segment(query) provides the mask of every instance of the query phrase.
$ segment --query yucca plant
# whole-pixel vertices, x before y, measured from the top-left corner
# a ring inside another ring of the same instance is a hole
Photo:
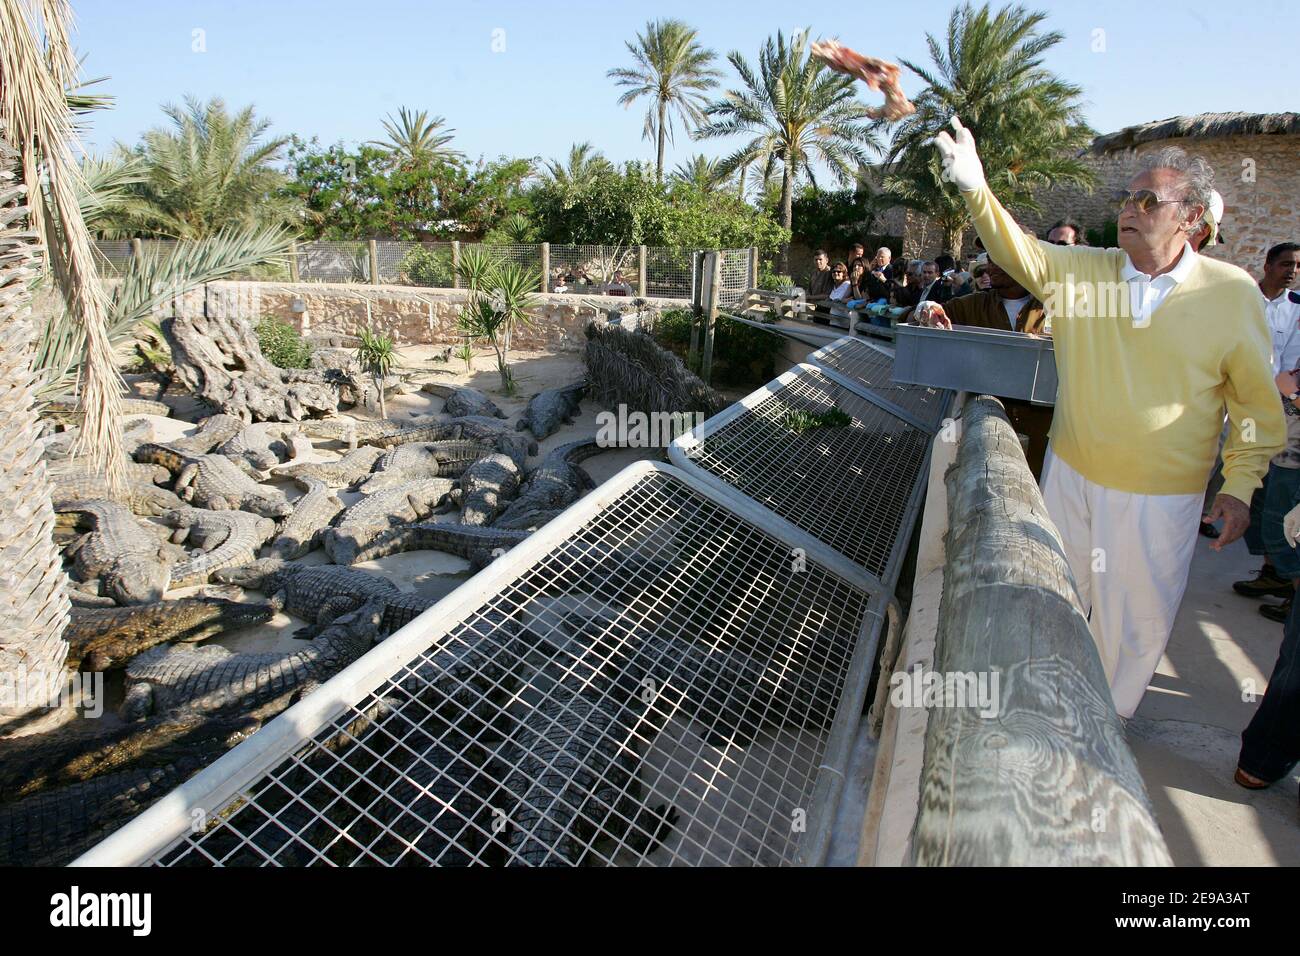
[[[459,318],[459,326],[468,336],[488,340],[496,355],[502,390],[508,395],[514,395],[517,389],[507,359],[515,326],[529,324],[530,314],[537,301],[535,294],[540,278],[538,272],[515,263],[497,263],[473,249],[477,255],[468,258],[462,253],[462,276],[470,290],[470,298]]]
[[[386,403],[384,389],[386,379],[398,365],[398,356],[395,342],[392,336],[380,333],[375,333],[368,329],[363,329],[360,334],[360,342],[356,352],[358,364],[362,371],[370,375],[375,386],[382,418],[386,418]]]
[[[454,350],[453,355],[463,361],[465,365],[465,370],[467,375],[472,372],[472,365],[474,354],[474,350],[468,339],[463,344]]]

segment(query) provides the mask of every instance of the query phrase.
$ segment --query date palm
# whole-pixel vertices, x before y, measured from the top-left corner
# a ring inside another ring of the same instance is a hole
[[[463,156],[459,151],[446,148],[453,138],[454,129],[443,129],[446,118],[439,116],[429,118],[427,111],[412,111],[400,106],[396,120],[390,115],[381,122],[388,136],[385,140],[372,140],[367,144],[387,150],[393,161],[399,165],[420,164],[436,160],[450,160]]]
[[[671,183],[691,185],[703,192],[712,192],[723,185],[723,178],[718,175],[718,161],[697,153],[689,162],[678,164],[669,178]]]
[[[168,105],[163,108],[171,127],[159,127],[146,132],[140,145],[133,149],[119,148],[120,161],[136,161],[142,170],[142,181],[131,190],[139,201],[123,216],[110,217],[109,224],[116,229],[183,239],[205,239],[230,226],[278,225],[289,221],[293,206],[280,192],[286,177],[272,165],[281,158],[288,137],[266,138],[271,122],[257,118],[251,105],[231,115],[219,97],[205,103],[189,96],[183,106]]]
[[[701,127],[696,136],[703,138],[749,134],[751,139],[719,163],[719,175],[728,176],[742,167],[753,165],[762,170],[765,183],[779,165],[781,178],[780,221],[789,230],[793,225],[793,193],[798,180],[805,178],[815,186],[814,164],[822,163],[841,186],[852,181],[857,171],[880,147],[866,105],[856,99],[853,79],[831,71],[809,53],[806,30],[788,39],[780,32],[767,40],[759,54],[757,71],[735,50],[727,56],[742,82],[705,110],[712,121]],[[789,242],[782,244],[781,271],[788,272]]]
[[[115,368],[105,328],[106,300],[78,199],[80,175],[74,148],[75,131],[66,92],[76,87],[78,64],[69,39],[70,9],[64,0],[0,0],[0,377],[5,385],[0,391],[0,676],[8,687],[45,676],[56,680],[61,674],[68,647],[62,636],[69,614],[66,578],[53,536],[51,488],[40,457],[40,425],[36,410],[36,377],[30,366],[31,344],[37,329],[30,307],[31,285],[41,267],[41,255],[73,318],[84,332],[85,350],[80,394],[82,429],[78,450],[88,455],[90,468],[104,474],[113,488],[124,486],[124,462],[121,444],[121,380]],[[0,712],[25,714],[46,703],[41,694],[25,694],[19,699],[0,699]]]
[[[552,184],[563,189],[582,187],[601,174],[614,171],[613,165],[589,142],[573,143],[566,161],[554,160],[547,161],[545,175]]]
[[[675,127],[679,121],[690,129],[703,123],[708,90],[714,88],[722,74],[711,66],[717,56],[697,42],[697,32],[679,19],[650,21],[634,42],[627,42],[626,46],[636,63],[636,67],[611,69],[606,74],[625,90],[617,102],[626,107],[642,98],[649,98],[643,130],[643,138],[657,140],[656,182],[663,181],[665,142],[673,140]]]
[[[1095,135],[1082,118],[1081,88],[1060,79],[1042,65],[1044,56],[1064,38],[1059,32],[1039,30],[1046,14],[1008,6],[994,13],[987,4],[978,8],[966,4],[952,11],[943,41],[926,34],[931,66],[925,67],[904,60],[902,64],[928,84],[914,101],[918,111],[899,123],[891,142],[884,185],[886,197],[927,214],[943,229],[948,250],[958,254],[962,233],[971,223],[965,204],[953,184],[943,181],[939,160],[930,142],[956,113],[975,136],[990,187],[1008,207],[1037,210],[1036,191],[1066,183],[1091,188],[1096,177],[1079,155]]]

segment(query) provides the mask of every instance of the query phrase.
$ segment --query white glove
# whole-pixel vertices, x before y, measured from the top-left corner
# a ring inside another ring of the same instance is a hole
[[[970,131],[963,126],[955,114],[950,121],[956,136],[950,136],[947,131],[940,131],[933,141],[940,154],[943,167],[943,178],[954,183],[960,191],[970,191],[985,185],[985,174]]]
[[[1284,536],[1290,546],[1295,548],[1297,544],[1297,538],[1300,538],[1300,504],[1284,515],[1283,524]]]
[[[932,328],[951,329],[951,324],[941,304],[930,300],[923,300],[918,304],[913,313],[913,319],[916,324]]]

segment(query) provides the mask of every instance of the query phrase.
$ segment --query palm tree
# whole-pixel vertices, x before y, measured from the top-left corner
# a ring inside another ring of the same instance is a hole
[[[614,167],[589,141],[572,145],[566,162],[551,160],[546,163],[546,177],[554,185],[561,188],[580,188],[599,175],[614,171]]]
[[[398,165],[416,165],[436,160],[450,160],[459,158],[464,154],[444,147],[453,139],[454,129],[442,130],[446,122],[444,117],[436,116],[430,120],[426,111],[412,112],[400,106],[396,122],[390,115],[381,122],[387,134],[387,140],[373,140],[366,143],[386,150]]]
[[[82,422],[79,450],[87,454],[91,468],[105,475],[112,489],[124,487],[124,462],[121,444],[121,385],[105,330],[106,298],[78,201],[79,168],[74,158],[74,129],[66,91],[75,87],[78,65],[69,40],[70,9],[58,0],[0,0],[0,231],[0,381],[0,531],[0,574],[5,582],[0,607],[0,674],[7,680],[58,679],[68,650],[62,636],[69,614],[66,578],[52,534],[54,522],[49,481],[41,461],[40,425],[35,404],[35,375],[29,364],[34,325],[30,307],[31,284],[37,273],[43,239],[46,266],[85,337],[85,355],[80,395]],[[40,693],[0,702],[5,711],[24,714],[49,702]]]
[[[142,144],[131,151],[119,146],[121,160],[137,159],[143,169],[143,181],[133,188],[141,203],[123,220],[115,220],[116,227],[181,239],[204,239],[229,226],[276,225],[289,221],[293,206],[280,193],[286,177],[270,164],[280,159],[288,137],[264,138],[271,122],[256,118],[252,105],[230,115],[220,97],[204,103],[188,96],[184,106],[166,105],[163,111],[171,121],[171,128],[155,128],[144,135]]]
[[[671,183],[691,185],[703,192],[711,192],[717,189],[723,184],[723,180],[718,174],[718,161],[697,153],[688,163],[679,163],[669,178]]]
[[[385,381],[396,366],[398,357],[395,342],[392,336],[380,333],[374,333],[369,329],[362,329],[360,336],[360,342],[356,352],[358,364],[362,371],[370,375],[376,390],[381,418],[386,418]]]
[[[793,195],[796,182],[804,176],[816,187],[813,162],[825,164],[840,185],[851,181],[858,168],[867,161],[867,150],[879,151],[867,107],[855,98],[854,79],[832,72],[808,54],[806,30],[787,40],[782,33],[769,37],[759,55],[757,73],[736,50],[727,55],[742,80],[742,88],[728,91],[722,99],[710,105],[705,112],[714,120],[697,131],[699,139],[752,133],[753,138],[719,163],[719,175],[728,176],[741,167],[757,164],[766,183],[779,163],[781,170],[781,223],[788,231],[793,225]],[[789,272],[789,242],[782,243],[781,271]]]
[[[926,34],[932,68],[923,68],[905,60],[903,64],[928,84],[915,100],[917,111],[897,126],[889,151],[884,189],[888,198],[929,215],[943,228],[948,249],[956,254],[970,217],[956,188],[942,179],[940,163],[930,141],[957,114],[974,134],[991,188],[1006,205],[1036,211],[1035,190],[1067,183],[1090,188],[1096,180],[1091,168],[1078,157],[1095,134],[1083,121],[1079,87],[1061,80],[1042,66],[1044,54],[1064,38],[1058,31],[1039,32],[1045,14],[1007,6],[994,14],[987,4],[977,9],[966,3],[951,12],[944,44]]]
[[[639,98],[648,97],[650,102],[646,112],[643,137],[657,139],[656,182],[663,182],[665,141],[673,139],[676,122],[696,127],[704,122],[705,92],[716,86],[721,73],[711,67],[716,55],[697,43],[697,32],[680,20],[649,21],[643,34],[638,34],[636,43],[627,42],[626,46],[636,62],[636,68],[613,68],[606,74],[626,89],[617,102],[628,107]]]

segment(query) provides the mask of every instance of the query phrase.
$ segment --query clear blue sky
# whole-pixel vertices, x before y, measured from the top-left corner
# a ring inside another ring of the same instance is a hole
[[[254,103],[259,115],[272,119],[274,132],[353,143],[381,136],[380,118],[404,105],[442,115],[456,132],[454,145],[469,155],[563,155],[574,141],[590,140],[613,161],[653,157],[653,145],[641,140],[643,110],[620,108],[606,69],[630,63],[624,44],[652,17],[678,16],[699,29],[702,41],[722,55],[735,48],[752,60],[767,34],[809,26],[815,36],[834,36],[873,56],[927,62],[925,32],[942,35],[952,3],[916,2],[795,4],[770,0],[632,3],[621,0],[591,2],[336,0],[72,0],[77,20],[76,47],[85,57],[86,76],[110,76],[99,88],[116,96],[116,109],[95,115],[87,146],[101,151],[117,140],[134,143],[142,131],[163,121],[158,106],[190,93],[204,98],[218,94],[234,107]],[[1300,64],[1295,0],[1177,0],[1156,4],[1137,0],[1027,3],[1050,14],[1048,23],[1066,38],[1049,56],[1049,67],[1084,88],[1088,121],[1101,132],[1171,115],[1226,110],[1269,112],[1300,108]],[[725,142],[694,143],[681,134],[668,153],[669,167],[697,151],[719,156],[729,150]],[[905,70],[904,89],[911,95],[922,84]],[[202,30],[206,52],[193,52],[195,30]],[[733,70],[724,62],[727,86],[736,82]],[[506,48],[492,51],[495,29]]]

